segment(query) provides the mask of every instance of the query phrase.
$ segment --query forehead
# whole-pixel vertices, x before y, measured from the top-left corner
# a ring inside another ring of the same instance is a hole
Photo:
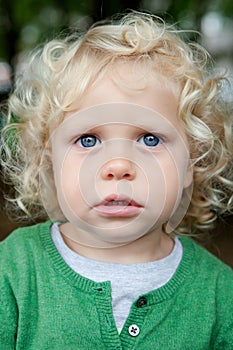
[[[80,110],[65,118],[60,128],[63,135],[65,131],[69,133],[76,133],[98,132],[104,127],[106,131],[108,130],[112,130],[112,136],[116,130],[116,132],[132,129],[139,131],[154,131],[162,134],[173,133],[177,133],[177,126],[172,123],[164,116],[150,108],[138,105],[138,104],[122,102],[114,102],[110,103],[105,103],[91,106]]]
[[[161,74],[151,67],[146,66],[140,62],[121,62],[116,63],[101,76],[97,78],[95,82],[90,86],[78,104],[78,111],[95,106],[103,104],[116,103],[128,103],[151,109],[161,115],[175,125],[178,124],[178,120],[177,116],[179,89],[178,85]]]

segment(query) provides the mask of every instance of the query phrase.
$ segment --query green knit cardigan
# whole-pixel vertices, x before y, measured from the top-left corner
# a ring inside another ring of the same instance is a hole
[[[50,230],[51,222],[46,223],[16,230],[4,241],[0,245],[0,350],[46,350],[74,350],[117,350],[129,349],[142,350],[203,350],[212,349],[233,350],[233,271],[227,266],[188,238],[180,238],[183,246],[183,258],[177,270],[172,278],[167,284],[160,288],[138,297],[132,305],[130,313],[120,334],[117,331],[113,316],[111,302],[111,287],[110,282],[96,283],[75,273],[64,261],[56,249],[51,238]]]

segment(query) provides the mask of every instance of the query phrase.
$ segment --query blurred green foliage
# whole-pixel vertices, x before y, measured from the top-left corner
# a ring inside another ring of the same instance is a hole
[[[49,37],[50,38],[66,28],[72,27],[78,25],[83,27],[88,26],[95,21],[111,16],[116,13],[126,11],[127,9],[144,10],[160,15],[173,22],[178,22],[181,27],[197,30],[201,30],[201,20],[208,11],[216,11],[227,17],[233,17],[233,0],[227,0],[140,0],[62,0],[0,0],[0,60],[5,60],[9,62],[13,65],[15,58],[18,52],[32,48],[39,43]]]

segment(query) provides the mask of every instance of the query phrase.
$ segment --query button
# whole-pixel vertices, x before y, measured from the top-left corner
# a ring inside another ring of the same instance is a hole
[[[130,325],[128,329],[128,333],[133,337],[135,337],[139,335],[140,331],[140,329],[137,325],[133,324],[131,325]]]
[[[147,304],[147,298],[145,297],[141,297],[137,300],[136,305],[138,308],[142,308],[146,306]]]

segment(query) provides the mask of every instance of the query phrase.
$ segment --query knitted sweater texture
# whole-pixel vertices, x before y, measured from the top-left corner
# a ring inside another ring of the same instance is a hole
[[[0,245],[0,350],[44,350],[48,349],[71,350],[75,349],[82,350],[124,350],[128,349],[145,350],[202,350],[212,349],[233,350],[233,273],[231,269],[198,245],[188,238],[180,238],[183,246],[183,258],[177,270],[172,278],[167,284],[160,288],[138,297],[132,305],[130,313],[120,335],[116,328],[112,312],[111,301],[111,287],[109,281],[98,283],[94,282],[75,273],[63,260],[57,251],[51,238],[50,231],[51,221],[46,223],[16,230],[4,241]]]

